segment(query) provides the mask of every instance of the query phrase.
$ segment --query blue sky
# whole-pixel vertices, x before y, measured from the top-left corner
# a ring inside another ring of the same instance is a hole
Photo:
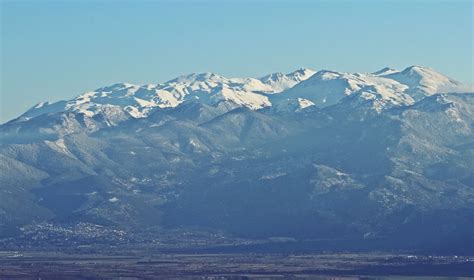
[[[317,70],[324,69],[344,71],[372,72],[387,66],[401,69],[414,64],[432,67],[464,83],[473,83],[473,1],[465,1],[249,1],[14,1],[1,0],[1,93],[0,122],[12,119],[39,101],[67,99],[86,91],[118,82],[129,82],[138,84],[163,82],[181,74],[196,72],[215,72],[225,76],[260,76],[274,71],[287,72],[303,66]]]

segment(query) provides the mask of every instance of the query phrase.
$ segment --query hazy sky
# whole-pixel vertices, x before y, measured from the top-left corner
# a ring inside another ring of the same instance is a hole
[[[121,1],[1,1],[1,91],[0,123],[13,118],[39,101],[68,99],[83,92],[118,82],[129,82],[138,84],[163,82],[176,76],[192,72],[215,72],[225,76],[260,76],[274,71],[287,72],[303,66],[317,70],[326,69],[345,71],[372,72],[386,66],[402,69],[414,64],[432,67],[464,83],[473,83],[473,1],[258,1]]]

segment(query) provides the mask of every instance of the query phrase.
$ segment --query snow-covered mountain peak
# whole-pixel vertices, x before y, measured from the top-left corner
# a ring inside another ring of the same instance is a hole
[[[389,67],[385,67],[381,69],[372,73],[373,75],[380,76],[391,74],[399,72],[398,70],[397,70]]]
[[[404,70],[399,74],[404,75],[407,77],[411,77],[417,81],[421,84],[428,87],[433,86],[437,86],[440,84],[447,84],[451,83],[452,84],[459,85],[460,83],[438,72],[431,68],[419,66],[410,66]],[[434,90],[436,88],[431,88]]]
[[[408,67],[399,73],[407,77],[412,77],[413,79],[417,79],[420,81],[424,79],[426,80],[428,79],[440,81],[449,80],[449,78],[444,75],[437,72],[435,70],[428,67],[418,66],[419,65],[414,65]]]
[[[409,66],[402,71],[402,73],[406,74],[409,73],[416,73],[431,72],[435,72],[434,70],[428,67],[421,66],[417,65],[412,65],[410,66]]]
[[[345,74],[345,73],[329,70],[324,69],[315,73],[311,78],[312,81],[321,80],[328,80],[340,78],[344,76]]]
[[[408,87],[393,80],[371,74],[351,73],[347,73],[328,70],[321,70],[316,73],[306,80],[277,96],[273,100],[278,109],[280,102],[284,111],[288,107],[287,104],[296,104],[299,97],[312,102],[316,107],[327,107],[338,103],[345,97],[357,92],[357,96],[366,100],[374,100],[372,99],[383,100],[380,102],[374,102],[377,106],[377,112],[381,108],[387,108],[393,106],[413,104],[413,99],[409,96],[403,93]],[[294,99],[293,103],[288,101]]]
[[[261,78],[259,79],[263,82],[274,82],[279,81],[285,78],[286,76],[286,75],[280,72],[274,72],[276,73],[272,73]]]
[[[459,87],[459,83],[428,67],[410,66],[401,72],[387,67],[370,74],[340,72],[329,70],[314,71],[306,68],[302,68],[287,74],[276,72],[260,78],[229,78],[213,73],[193,73],[181,76],[161,84],[136,85],[128,83],[118,83],[87,92],[67,101],[53,103],[45,102],[39,103],[22,115],[22,119],[26,120],[47,113],[70,112],[80,113],[90,117],[100,115],[105,119],[112,120],[107,124],[113,124],[128,117],[143,118],[162,108],[176,107],[185,102],[194,100],[204,104],[214,106],[221,102],[227,102],[255,110],[271,106],[298,111],[310,106],[323,107],[331,106],[343,101],[348,95],[353,95],[352,101],[353,106],[372,104],[377,111],[395,106],[409,105],[427,96],[441,92],[441,89]]]
[[[280,72],[273,73],[265,76],[259,79],[263,83],[271,87],[271,92],[267,93],[278,93],[288,89],[305,80],[311,77],[315,72],[315,71],[305,68],[301,68],[288,74],[284,74]]]
[[[139,86],[129,83],[115,83],[115,84],[96,89],[95,91],[98,92],[109,92],[114,91],[121,90],[138,87]]]
[[[296,80],[301,81],[305,80],[309,78],[316,73],[315,71],[307,68],[301,68],[297,70],[286,75],[293,78]]]
[[[227,80],[227,78],[221,76],[213,73],[207,72],[203,72],[201,73],[192,73],[187,75],[183,75],[169,81],[165,83],[167,84],[176,83],[187,83],[204,82],[209,81],[218,82],[222,82]]]
[[[462,84],[428,67],[424,67],[415,65],[407,68],[400,72],[384,75],[384,77],[394,80],[409,87],[406,93],[412,96],[415,100],[419,100],[427,96],[437,93],[445,88],[454,88],[458,87]]]

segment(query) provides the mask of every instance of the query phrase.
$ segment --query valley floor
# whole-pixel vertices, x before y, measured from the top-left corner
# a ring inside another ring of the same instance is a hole
[[[474,257],[462,256],[424,256],[385,254],[324,254],[314,255],[310,254],[300,255],[266,254],[167,254],[144,252],[131,252],[127,255],[103,255],[95,254],[81,255],[45,252],[0,251],[0,279],[157,279],[180,279],[184,278],[199,279],[277,279],[285,278],[312,279],[434,279],[442,280],[453,279],[472,279],[474,275]]]

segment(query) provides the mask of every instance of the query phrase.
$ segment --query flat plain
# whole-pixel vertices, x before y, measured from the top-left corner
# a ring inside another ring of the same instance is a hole
[[[455,279],[473,279],[473,269],[474,257],[462,256],[431,256],[384,254],[380,253],[368,254],[308,254],[302,255],[268,254],[167,254],[144,252],[134,252],[127,255],[107,255],[93,254],[81,255],[60,253],[7,251],[0,253],[0,279],[158,279],[283,279],[391,279],[436,279],[440,280]]]

